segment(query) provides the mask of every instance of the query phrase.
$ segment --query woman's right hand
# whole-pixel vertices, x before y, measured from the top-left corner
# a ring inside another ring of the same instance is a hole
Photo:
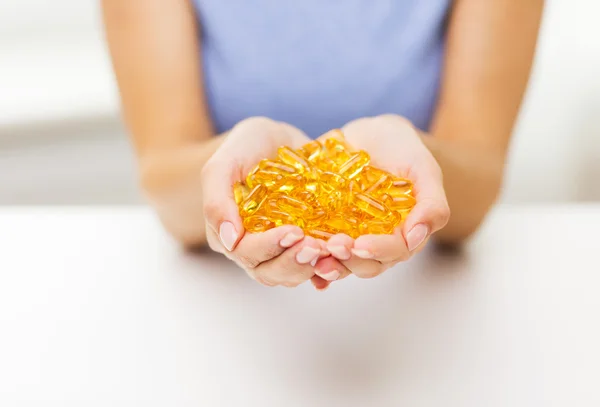
[[[293,225],[285,225],[260,233],[245,233],[237,205],[234,199],[232,187],[235,182],[244,180],[245,176],[263,158],[275,155],[278,147],[285,145],[297,149],[309,141],[308,137],[300,130],[288,124],[278,122],[265,118],[257,117],[244,120],[235,126],[228,134],[219,148],[207,162],[202,171],[201,180],[208,242],[213,250],[222,253],[235,262],[247,272],[250,277],[265,285],[272,286],[279,285],[294,287],[312,278],[313,284],[318,288],[325,288],[327,284],[327,275],[315,276],[315,263],[321,257],[327,257],[324,243],[309,236],[305,236],[301,228]],[[328,257],[327,261],[334,269],[346,271],[330,277],[346,276],[349,272],[334,257]]]

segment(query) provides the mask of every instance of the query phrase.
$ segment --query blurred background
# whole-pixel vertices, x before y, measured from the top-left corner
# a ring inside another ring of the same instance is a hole
[[[90,0],[6,0],[0,3],[0,205],[71,204],[143,204],[137,185],[134,160],[129,142],[119,116],[118,95],[104,41],[98,1]],[[514,136],[503,201],[514,203],[588,201],[600,201],[600,25],[597,20],[600,10],[600,2],[589,0],[548,0],[532,79]]]

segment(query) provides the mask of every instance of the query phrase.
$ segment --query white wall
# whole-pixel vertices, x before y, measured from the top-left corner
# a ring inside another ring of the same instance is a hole
[[[118,119],[117,93],[102,38],[97,0],[5,0],[0,3],[0,203],[141,203],[135,182],[134,166],[129,145]],[[513,141],[504,197],[508,202],[600,200],[600,126],[596,118],[600,115],[600,25],[597,20],[600,13],[600,2],[593,0],[547,0],[547,7],[532,81]]]

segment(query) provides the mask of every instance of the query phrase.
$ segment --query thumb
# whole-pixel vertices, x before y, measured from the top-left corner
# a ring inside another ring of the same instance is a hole
[[[206,222],[206,227],[211,228],[219,238],[224,247],[230,252],[234,249],[243,235],[244,230],[238,208],[233,195],[233,184],[240,179],[240,173],[239,164],[234,160],[230,158],[225,158],[228,154],[220,154],[219,150],[211,157],[202,170],[201,179],[203,202],[203,211]]]

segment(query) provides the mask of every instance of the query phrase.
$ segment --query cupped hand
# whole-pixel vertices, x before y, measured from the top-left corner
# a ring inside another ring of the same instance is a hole
[[[265,285],[272,286],[279,285],[294,287],[310,279],[317,288],[322,289],[326,288],[328,282],[315,275],[314,263],[320,258],[330,256],[325,264],[330,264],[337,269],[343,269],[342,265],[328,254],[323,243],[309,236],[305,236],[301,228],[293,225],[285,225],[260,233],[245,233],[238,207],[234,199],[232,187],[235,182],[244,180],[246,175],[263,158],[275,156],[278,147],[285,145],[297,149],[310,140],[302,131],[290,125],[259,117],[243,120],[231,130],[222,144],[205,165],[201,174],[201,181],[208,242],[212,249],[223,254],[235,262],[247,272],[250,277]]]
[[[332,236],[327,243],[327,250],[356,276],[363,278],[372,278],[398,263],[406,260],[423,248],[431,235],[445,226],[449,219],[450,213],[443,185],[442,172],[436,160],[422,141],[419,133],[408,120],[396,115],[385,115],[371,118],[363,118],[350,122],[342,128],[347,141],[353,148],[365,150],[370,154],[372,164],[395,175],[409,179],[414,183],[413,193],[416,199],[416,204],[403,223],[396,228],[392,235],[362,235],[355,240],[343,234]],[[316,266],[318,273],[328,272],[334,265],[319,261]]]

